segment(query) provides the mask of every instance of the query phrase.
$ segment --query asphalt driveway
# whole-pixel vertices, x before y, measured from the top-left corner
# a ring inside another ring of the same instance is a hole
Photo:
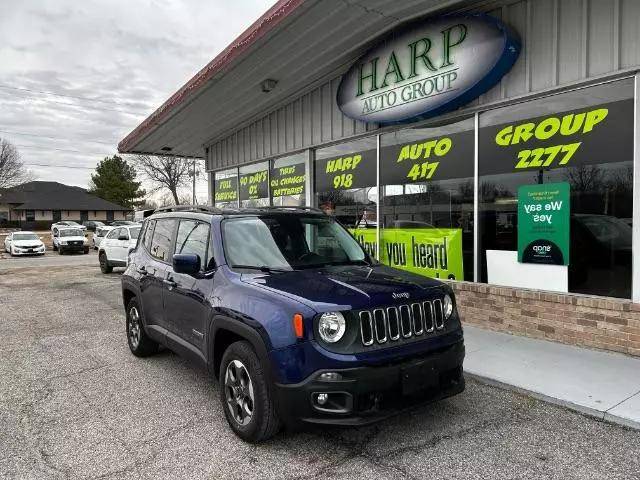
[[[638,432],[601,422],[532,399],[469,381],[466,393],[365,429],[318,429],[300,433],[282,433],[273,440],[259,446],[242,443],[228,429],[217,398],[217,390],[205,373],[168,351],[140,360],[129,353],[124,333],[124,316],[119,297],[119,273],[101,275],[94,255],[63,256],[52,264],[22,259],[0,260],[0,478],[216,478],[326,478],[543,479],[635,479],[640,473],[640,436]]]

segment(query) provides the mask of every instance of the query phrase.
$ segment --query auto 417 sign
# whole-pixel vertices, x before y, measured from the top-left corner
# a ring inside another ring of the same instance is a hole
[[[343,77],[337,93],[337,103],[343,113],[349,117],[367,122],[396,123],[423,119],[453,110],[471,101],[494,86],[516,61],[520,51],[520,42],[499,20],[486,15],[452,15],[402,26],[383,39],[355,63]]]

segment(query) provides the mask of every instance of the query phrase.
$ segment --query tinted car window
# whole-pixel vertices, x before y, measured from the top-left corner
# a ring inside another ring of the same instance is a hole
[[[208,224],[190,220],[181,220],[180,223],[177,236],[175,253],[190,254],[195,254],[199,256],[202,268],[204,267],[203,263],[207,257],[207,249],[209,234],[209,226]]]
[[[155,224],[155,220],[148,220],[147,224],[142,242],[147,250],[150,250],[151,246],[151,241],[153,234]]]
[[[171,248],[171,243],[175,226],[176,220],[172,219],[157,219],[152,239],[150,251],[151,255],[159,260],[167,262],[170,260]]]
[[[120,231],[122,229],[112,229],[108,234],[106,238],[111,239],[116,239],[119,237]]]

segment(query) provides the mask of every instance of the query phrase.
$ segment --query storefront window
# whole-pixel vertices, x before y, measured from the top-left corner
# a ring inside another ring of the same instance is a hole
[[[387,265],[431,277],[463,280],[473,280],[473,228],[474,122],[472,118],[440,127],[407,129],[383,135],[381,141],[380,163],[382,194],[381,213],[382,221],[380,237],[381,245],[380,260]]]
[[[269,170],[268,161],[245,166],[239,168],[239,198],[241,207],[256,207],[269,206]]]
[[[376,210],[377,206],[376,169],[376,137],[341,144],[317,150],[315,165],[315,177],[317,204],[326,213],[334,216],[350,229],[373,229],[377,228]]]
[[[274,206],[302,206],[306,204],[305,198],[306,178],[306,161],[308,154],[306,151],[298,154],[276,159],[272,161],[272,167],[270,171],[270,183],[272,202]]]
[[[222,208],[232,208],[238,206],[238,172],[236,168],[214,173],[214,199],[215,207]]]
[[[634,123],[633,80],[624,80],[569,92],[480,114],[479,136],[480,270],[482,282],[520,285],[526,280],[528,287],[625,298],[631,297],[633,158],[633,127]]]

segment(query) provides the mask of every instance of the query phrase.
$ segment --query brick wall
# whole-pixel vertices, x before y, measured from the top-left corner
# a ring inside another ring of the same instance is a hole
[[[571,344],[625,353],[640,356],[640,305],[625,300],[568,294],[561,294],[465,282],[452,282],[463,323],[477,325],[488,329]]]

